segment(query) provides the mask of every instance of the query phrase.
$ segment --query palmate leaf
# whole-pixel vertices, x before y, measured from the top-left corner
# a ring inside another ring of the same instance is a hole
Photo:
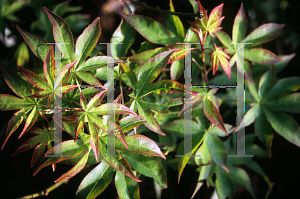
[[[293,93],[300,88],[300,77],[294,77],[282,79],[277,82],[276,79],[274,68],[270,68],[260,79],[258,91],[253,83],[247,82],[248,88],[255,101],[252,105],[253,107],[247,112],[246,116],[255,115],[254,119],[248,120],[247,125],[249,125],[254,122],[255,128],[255,132],[260,140],[264,143],[267,148],[270,156],[271,154],[271,148],[273,136],[272,128],[279,134],[290,142],[300,147],[300,129],[296,121],[289,115],[280,111],[295,113],[300,113],[300,106],[299,102],[300,94],[298,93]]]
[[[53,137],[54,133],[53,130],[50,129],[43,125],[43,127],[41,128],[34,128],[29,131],[31,133],[36,135],[32,137],[24,142],[15,152],[12,156],[14,156],[22,152],[24,152],[34,147],[35,147],[35,149],[32,156],[31,163],[31,169],[42,156],[43,155],[46,148],[49,150],[52,148],[51,143],[54,139]]]
[[[97,106],[102,100],[106,92],[106,89],[96,95],[87,103],[83,95],[81,93],[80,103],[83,111],[79,111],[73,115],[77,120],[76,134],[75,139],[80,130],[86,122],[88,123],[91,137],[90,141],[95,155],[96,160],[98,161],[99,155],[99,145],[98,128],[99,128],[107,133],[107,127],[104,121],[101,116],[103,115],[107,115],[109,107],[115,109],[114,114],[131,114],[135,115],[137,114],[122,104],[114,103],[103,104],[99,106]],[[116,137],[128,148],[125,138],[124,134],[121,128],[117,124],[113,124],[115,129],[117,129]]]
[[[55,64],[54,56],[53,47],[51,46],[48,53],[45,58],[43,68],[45,79],[44,79],[33,72],[29,70],[22,67],[18,67],[22,72],[28,81],[41,90],[34,93],[34,94],[30,96],[28,97],[41,98],[47,97],[48,106],[49,106],[55,94],[55,90],[60,89],[58,88],[60,84],[61,83],[56,82],[55,81],[55,76],[54,72]],[[64,67],[62,69],[60,73],[56,78],[58,80],[62,79],[62,80],[67,78],[70,74],[70,70],[73,68],[77,61],[75,61],[68,64]],[[70,88],[62,87],[64,93],[68,92],[75,88]],[[56,85],[56,87],[53,86]],[[56,83],[55,85],[54,82]]]
[[[40,115],[46,118],[45,114],[42,112],[43,108],[43,104],[41,99],[32,99],[27,96],[33,95],[32,90],[24,80],[13,70],[7,68],[2,65],[0,65],[4,79],[7,84],[15,94],[22,98],[19,98],[14,96],[3,94],[0,95],[0,101],[1,103],[0,110],[20,110],[15,113],[9,121],[6,129],[4,138],[3,143],[1,148],[3,149],[8,139],[11,135],[19,126],[23,121],[27,118],[23,129],[19,137],[19,138],[23,136],[33,125],[36,121],[39,115]]]
[[[246,32],[247,24],[248,24],[246,15],[243,7],[243,3],[241,3],[241,6],[235,18],[235,19],[232,31],[232,41],[228,34],[221,30],[215,33],[220,42],[226,47],[225,52],[230,53],[228,54],[233,54],[230,61],[232,66],[236,61],[237,51],[238,51],[236,43],[253,43],[244,45],[245,49],[245,61],[246,61],[245,68],[245,76],[249,81],[253,82],[251,73],[251,69],[249,65],[246,60],[252,61],[253,62],[264,65],[271,65],[281,61],[276,55],[269,51],[265,49],[259,48],[250,48],[267,42],[268,42],[276,38],[280,33],[284,25],[275,24],[273,23],[265,24],[257,28],[253,31],[244,39]],[[242,74],[244,74],[244,70],[238,66],[238,71]]]
[[[131,97],[134,97],[135,99],[132,103],[131,108],[134,110],[138,109],[139,115],[147,119],[147,123],[144,125],[151,130],[159,134],[164,135],[164,134],[155,120],[150,110],[151,109],[158,112],[168,113],[169,112],[168,108],[171,106],[175,106],[181,104],[182,102],[174,100],[175,99],[170,99],[166,104],[162,105],[155,104],[143,101],[142,97],[151,93],[161,94],[168,93],[175,91],[175,90],[183,92],[184,86],[175,81],[169,80],[165,80],[153,83],[152,83],[157,77],[161,72],[168,62],[172,54],[175,50],[174,49],[160,53],[152,58],[148,59],[141,67],[139,71],[136,84],[133,87],[134,91]],[[129,74],[133,75],[132,73]]]
[[[121,172],[117,171],[116,170],[115,182],[116,188],[120,199],[139,199],[140,197],[139,190],[139,184],[130,178],[124,175]]]

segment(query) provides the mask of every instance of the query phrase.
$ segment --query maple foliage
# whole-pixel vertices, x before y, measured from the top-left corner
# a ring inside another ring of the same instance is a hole
[[[186,29],[176,12],[172,0],[170,0],[168,13],[163,24],[143,15],[134,14],[125,1],[120,25],[113,34],[111,43],[123,43],[123,45],[112,45],[108,56],[95,54],[96,46],[101,35],[100,17],[86,27],[75,42],[70,26],[59,15],[45,7],[44,10],[49,20],[56,45],[52,47],[44,38],[26,31],[17,25],[17,29],[34,55],[43,62],[39,69],[31,70],[21,66],[16,69],[10,69],[0,64],[0,68],[5,82],[16,96],[0,93],[0,111],[16,110],[0,135],[4,137],[1,150],[15,130],[22,127],[19,139],[27,132],[35,134],[19,147],[13,156],[34,148],[30,166],[34,168],[33,175],[37,175],[40,170],[50,165],[54,168],[61,163],[71,164],[72,168],[54,181],[57,182],[71,178],[92,164],[96,164],[84,178],[80,184],[76,193],[76,198],[94,198],[103,192],[110,183],[114,182],[119,198],[140,198],[139,184],[145,176],[151,178],[162,188],[168,188],[167,169],[174,162],[178,163],[178,184],[186,165],[198,166],[199,177],[192,199],[205,181],[208,186],[216,187],[219,198],[233,197],[239,185],[244,186],[252,197],[256,195],[245,167],[253,170],[263,177],[270,189],[272,185],[268,177],[253,158],[226,158],[236,152],[236,137],[234,132],[253,123],[255,132],[245,136],[245,150],[258,157],[270,156],[273,137],[273,130],[295,145],[300,147],[300,129],[298,123],[289,115],[283,112],[300,113],[300,95],[296,92],[300,87],[299,77],[276,80],[276,74],[295,56],[277,56],[268,50],[261,48],[253,48],[277,38],[284,25],[271,23],[260,26],[246,36],[247,18],[242,4],[235,18],[232,31],[232,38],[221,29],[223,4],[216,6],[210,13],[201,5],[200,1],[190,0],[195,13],[202,14],[203,18],[190,22],[190,27]],[[250,106],[241,124],[232,125],[224,122],[220,106],[236,99],[231,92],[221,93],[218,88],[208,89],[207,85],[198,85],[204,80],[198,76],[207,77],[210,71],[216,76],[220,63],[223,70],[220,75],[222,84],[235,81],[234,75],[238,72],[244,75],[244,69],[236,64],[240,42],[246,43],[244,62],[246,82],[245,99]],[[191,88],[187,88],[181,76],[185,71],[186,61],[191,61],[192,71]],[[136,32],[147,40],[140,45],[138,52],[127,53],[135,41]],[[68,138],[56,143],[58,129],[69,134]],[[192,137],[190,149],[186,154],[184,139],[188,136]],[[119,84],[119,96],[111,98],[114,83]],[[264,149],[254,142],[256,136],[265,145]],[[182,43],[198,43],[189,49]],[[260,64],[265,71],[255,69],[254,64]],[[188,123],[192,129],[187,132],[185,128]],[[60,123],[55,119],[58,115],[62,117]],[[190,94],[190,98],[184,97],[187,90]],[[61,106],[57,107],[57,99],[61,100]],[[191,118],[186,119],[185,114],[190,114]],[[186,59],[191,53],[191,60]],[[173,157],[174,153],[181,157]],[[112,150],[113,155],[107,153]],[[131,93],[124,94],[125,90]]]

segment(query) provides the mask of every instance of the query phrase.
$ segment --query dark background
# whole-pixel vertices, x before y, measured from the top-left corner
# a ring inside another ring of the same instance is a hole
[[[248,19],[249,24],[247,34],[259,26],[265,23],[276,23],[285,25],[280,35],[274,40],[262,47],[268,49],[277,55],[296,53],[296,55],[284,70],[278,74],[279,78],[295,76],[300,76],[300,69],[299,65],[300,61],[299,35],[300,29],[299,20],[299,11],[298,0],[283,1],[281,0],[255,0],[251,1],[244,1],[244,6]],[[18,138],[21,129],[18,129],[11,137],[2,151],[0,151],[0,199],[15,198],[40,191],[52,185],[56,179],[71,168],[71,166],[65,165],[57,165],[56,172],[52,172],[52,167],[47,167],[41,170],[37,175],[33,177],[33,169],[30,168],[30,162],[33,150],[28,151],[20,154],[15,157],[10,157],[21,144],[31,136],[28,132],[19,141]],[[277,134],[274,134],[271,159],[256,159],[275,186],[269,198],[299,198],[300,194],[300,174],[299,169],[300,149],[288,142]],[[76,6],[82,6],[83,8],[79,13],[90,14],[90,22],[100,15],[101,21],[102,33],[99,42],[109,42],[113,32],[119,25],[121,18],[115,10],[119,12],[123,9],[118,6],[113,6],[109,1],[95,0],[86,1],[82,0],[73,0],[69,5]],[[168,189],[164,190],[161,198],[190,198],[196,185],[198,174],[193,166],[187,166],[184,171],[179,185],[177,182],[177,170],[168,169]],[[241,3],[239,0],[231,0],[227,1],[223,0],[207,1],[200,1],[208,13],[216,6],[224,2],[223,15],[225,18],[222,23],[223,30],[231,35],[234,18],[238,11]],[[26,6],[15,14],[20,20],[19,24],[23,29],[31,32],[30,27],[31,23],[36,20],[36,9],[40,9],[45,6],[51,9],[60,1],[48,0],[50,1],[33,1],[35,6]],[[12,32],[17,37],[17,45],[7,49],[0,41],[0,63],[12,68],[16,68],[16,64],[13,55],[19,43],[23,42],[23,39],[15,28],[16,23],[6,20],[6,26],[10,28]],[[47,198],[74,198],[74,195],[81,181],[90,169],[88,168],[71,179],[67,185],[63,185],[51,193]],[[151,198],[155,198],[155,193],[152,179],[143,177],[140,185],[140,193],[142,199]],[[253,186],[260,189],[256,191],[262,195],[266,193],[267,187],[263,179],[252,172],[247,170],[250,174]],[[193,11],[187,0],[173,0],[174,6],[176,11],[190,13]],[[112,182],[107,189],[97,198],[118,198],[115,187]],[[158,21],[163,22],[164,17],[157,12],[153,11],[138,9],[136,13],[138,13],[149,16]],[[165,0],[152,0],[150,1],[145,1],[149,6],[156,7],[167,10],[169,2]],[[210,198],[213,188],[207,189],[204,184],[195,197],[196,198]],[[0,112],[0,122],[1,128],[12,115],[14,111]],[[239,188],[234,198],[251,198],[244,188]],[[145,40],[142,36],[137,35],[135,43],[132,48],[136,50],[139,48],[139,44]],[[29,62],[24,66],[31,68],[34,64],[32,52]],[[9,89],[1,84],[1,93],[10,93]],[[293,117],[300,123],[300,114],[293,114]],[[181,21],[191,20],[183,17]],[[32,32],[39,35],[41,32]],[[249,130],[254,129],[250,125]],[[185,23],[186,29],[189,25]]]

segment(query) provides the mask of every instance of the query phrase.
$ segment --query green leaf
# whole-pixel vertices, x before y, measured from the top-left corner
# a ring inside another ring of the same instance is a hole
[[[283,96],[296,91],[300,88],[300,77],[292,77],[288,78],[280,79],[269,91],[264,97],[264,100],[268,101],[267,99],[275,98],[281,96]]]
[[[61,143],[58,144],[45,153],[45,155],[38,164],[34,171],[34,175],[35,175],[43,168],[49,165],[60,162],[64,160],[70,159],[75,157],[89,150],[90,146],[89,142],[88,135],[83,136],[86,139],[80,139],[75,142],[72,140],[65,141]],[[57,150],[61,150],[60,156],[55,155],[55,151],[57,154]],[[46,156],[49,155],[51,155],[50,156]]]
[[[16,110],[26,108],[32,107],[33,103],[23,99],[17,98],[17,97],[6,94],[0,94],[0,110]]]
[[[142,65],[138,74],[136,88],[134,91],[136,97],[141,97],[140,93],[141,93],[146,85],[151,83],[161,72],[168,62],[171,55],[174,51],[175,50],[168,50],[170,51],[163,52],[159,54],[148,60]]]
[[[79,36],[76,42],[75,59],[79,61],[77,63],[79,67],[85,60],[95,47],[97,43],[101,33],[100,22],[100,17],[98,17],[87,27],[86,27],[82,34]],[[71,51],[73,49],[67,49]]]
[[[216,179],[215,183],[217,191],[218,197],[221,199],[226,199],[226,197],[227,197],[231,198],[234,194],[234,188],[233,183],[229,177],[228,173],[225,172],[221,167],[217,166],[216,169]]]
[[[33,53],[39,58],[44,61],[45,58],[50,48],[50,45],[46,44],[47,42],[47,41],[40,37],[36,35],[26,31],[21,28],[17,25],[16,24],[17,29],[21,34],[27,44],[30,48]]]
[[[271,67],[261,78],[259,84],[259,88],[258,93],[263,99],[264,97],[264,95],[267,94],[274,85],[276,82],[276,77],[275,72]]]
[[[249,191],[253,198],[256,198],[254,192],[252,188],[250,179],[247,173],[242,169],[238,167],[230,167],[230,173],[229,177],[233,180],[237,182],[239,184],[243,186]]]
[[[227,154],[226,149],[222,141],[216,136],[212,134],[208,133],[207,132],[205,139],[203,140],[207,142],[207,146],[211,155],[211,157],[216,164],[217,164],[227,172],[229,172],[229,171],[226,165],[227,159]]]
[[[129,164],[121,155],[118,151],[114,151],[116,152],[116,155],[114,155],[106,154],[106,143],[103,143],[103,141],[100,141],[100,154],[101,156],[108,164],[121,172],[132,179],[137,182],[141,182],[134,174]]]
[[[192,125],[192,131],[187,131],[185,134],[184,131],[185,121],[188,121],[185,119],[178,119],[180,120],[175,120],[169,123],[162,125],[161,128],[165,131],[169,132],[179,137],[184,137],[186,135],[190,135],[195,134],[200,132],[198,131],[203,131],[204,133],[204,129],[199,128],[199,124],[196,122],[192,120],[190,120],[190,124]]]
[[[177,154],[180,155],[184,155],[184,157],[180,157],[178,161],[179,161],[178,166],[178,183],[179,183],[181,175],[184,169],[190,158],[195,152],[201,143],[202,142],[203,134],[205,133],[200,133],[202,134],[196,134],[192,140],[192,151],[191,151],[186,154],[184,154],[184,141],[183,141],[179,144]]]
[[[159,95],[168,93],[169,94],[173,92],[174,91],[179,91],[184,92],[184,85],[181,84],[175,81],[169,80],[164,80],[160,81],[150,84],[150,86],[145,86],[145,88],[140,92],[139,97],[142,97],[151,93],[154,93]]]
[[[299,147],[300,147],[300,129],[297,123],[290,115],[280,112],[266,108],[263,108],[263,111],[267,119],[270,123],[273,129],[280,135],[290,142],[294,144]]]
[[[180,19],[177,15],[168,15],[168,13],[165,19],[165,23],[167,30],[171,33],[172,37],[176,38],[177,40],[177,42],[182,42],[184,38],[184,28]],[[175,12],[175,11],[172,0],[170,0],[169,7],[170,5],[170,10],[171,12]]]
[[[22,98],[24,98],[32,94],[32,92],[27,83],[14,71],[8,68],[7,68],[0,64],[0,66],[4,79],[7,84],[15,94]]]
[[[124,145],[120,143],[120,141],[119,140],[115,140],[115,147],[116,149],[128,151],[134,153],[138,153],[146,155],[156,156],[163,157],[161,158],[165,159],[165,157],[155,142],[149,138],[143,135],[131,135],[125,137],[126,143],[128,144],[128,148],[124,147]]]
[[[43,128],[35,128],[30,130],[30,133],[32,133],[36,135],[32,137],[27,140],[16,150],[12,156],[14,156],[22,152],[24,152],[34,147],[35,147],[35,149],[32,156],[31,163],[31,168],[35,165],[37,161],[41,158],[47,146],[48,150],[51,148],[51,141],[53,141],[53,131],[50,130],[50,129],[43,125]]]
[[[111,53],[113,56],[114,57],[121,58],[126,56],[128,50],[135,40],[136,32],[130,25],[126,20],[122,19],[121,23],[120,24],[113,34],[111,39],[111,43],[123,43],[121,44],[114,44],[111,49]],[[125,7],[124,5],[124,13],[127,14],[131,14],[131,10],[127,9],[126,5]]]
[[[130,164],[136,171],[148,177],[152,178],[158,183],[165,188],[167,188],[167,177],[165,172],[161,164],[154,159],[143,155],[121,151],[123,152],[121,152],[123,156]]]
[[[211,157],[207,144],[207,141],[205,140],[204,139],[203,143],[197,151],[196,150],[195,157],[195,163],[199,166],[205,166],[210,165],[212,160]]]
[[[260,26],[251,32],[242,42],[245,43],[254,43],[250,45],[246,45],[247,48],[253,47],[270,41],[274,39],[279,35],[281,31],[284,26],[284,24],[279,25],[279,24],[272,23],[268,23]]]
[[[148,17],[139,15],[134,15],[136,14],[129,15],[122,13],[120,13],[123,18],[138,32],[144,37],[151,42],[156,44],[171,45],[176,43],[177,42],[176,38],[171,37],[170,32],[161,24]]]
[[[235,18],[232,33],[232,42],[237,43],[241,42],[244,37],[246,33],[247,27],[247,19],[246,14],[243,7],[243,3],[241,3],[241,6]]]
[[[85,82],[91,85],[100,85],[100,86],[102,85],[99,81],[95,76],[88,72],[78,72],[80,71],[76,72],[76,76]]]
[[[265,49],[259,48],[254,48],[250,49],[245,49],[244,54],[245,52],[245,58],[253,62],[255,62],[264,65],[271,65],[276,63],[282,61],[282,60],[278,58],[275,54]]]
[[[137,182],[126,176],[122,173],[116,170],[115,183],[119,198],[122,199],[139,199],[140,197],[139,190],[139,186]]]
[[[121,78],[125,83],[128,86],[132,88],[135,88],[136,83],[137,81],[136,82],[136,77],[134,73],[129,67],[124,64],[121,64],[122,70],[123,68],[124,73],[122,73]]]
[[[77,191],[76,194],[76,198],[79,199],[94,198],[102,193],[110,183],[112,181],[113,177],[114,171],[113,167],[109,166],[105,161],[103,161],[99,164],[90,172],[88,174],[83,180],[79,186]]]
[[[299,113],[300,111],[300,93],[291,93],[293,94],[283,96],[279,98],[275,98],[267,101],[263,103],[275,110],[287,112],[294,113]]]
[[[232,43],[230,36],[225,32],[221,30],[217,31],[215,34],[216,36],[222,44],[226,47],[231,50],[234,50],[233,46],[235,45],[231,44],[228,43]]]
[[[64,43],[66,44],[58,45],[57,45],[59,49],[63,55],[63,59],[65,60],[66,64],[71,63],[74,58],[74,45],[73,36],[69,27],[67,23],[60,17],[51,12],[48,8],[44,7],[45,12],[46,12],[53,27],[53,35],[56,43]]]
[[[262,112],[261,108],[258,107],[256,112],[257,112],[258,116],[257,114],[254,124],[255,132],[258,137],[261,141],[266,147],[270,157],[271,155],[271,149],[273,138],[273,131],[271,127],[266,118]]]
[[[74,167],[60,177],[56,180],[55,181],[56,183],[64,179],[70,178],[74,176],[81,171],[86,164],[89,156],[90,151],[86,152],[85,154],[78,162]]]
[[[136,115],[131,115],[133,116],[127,116],[122,119],[118,122],[120,127],[122,128],[122,130],[124,133],[131,130],[136,127],[148,121],[144,118],[144,117]]]
[[[144,51],[138,54],[128,57],[128,60],[132,62],[134,62],[141,65],[143,64],[149,59],[159,54],[160,53],[164,52],[168,50],[167,48],[163,48],[159,47],[160,48],[156,48]]]

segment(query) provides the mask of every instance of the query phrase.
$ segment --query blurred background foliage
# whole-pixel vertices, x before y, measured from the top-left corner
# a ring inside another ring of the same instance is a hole
[[[52,26],[43,10],[45,6],[64,19],[69,25],[75,40],[87,25],[91,23],[96,17],[100,17],[102,32],[99,42],[108,43],[114,31],[121,21],[121,16],[117,13],[122,12],[123,7],[122,0],[74,0],[70,1],[50,0],[0,0],[0,63],[10,68],[17,68],[18,65],[30,69],[38,67],[40,63],[35,58],[16,28],[16,24],[25,30],[38,35],[50,42],[54,41],[52,34]],[[209,12],[217,5],[224,3],[223,14],[225,18],[221,25],[230,36],[234,19],[242,1],[250,24],[246,35],[259,26],[266,23],[286,24],[281,33],[274,41],[262,46],[278,55],[297,53],[286,68],[278,74],[279,78],[295,76],[300,76],[300,45],[299,0],[216,0],[212,1],[202,0],[202,4]],[[13,140],[0,152],[1,162],[0,178],[2,182],[0,187],[0,198],[14,198],[41,190],[53,184],[53,182],[62,172],[66,172],[70,167],[66,165],[57,168],[56,174],[46,169],[33,178],[30,166],[31,152],[24,153],[24,155],[11,159],[12,154],[23,141],[29,137],[18,140],[15,133],[10,140]],[[300,152],[299,148],[278,137],[278,134],[274,134],[272,159],[258,160],[266,173],[275,184],[273,191],[269,198],[295,198],[300,192],[298,187],[300,176],[298,160]],[[194,169],[186,168],[179,186],[177,182],[177,170],[169,171],[168,180],[169,188],[163,191],[162,198],[187,198],[186,192],[193,192],[197,179],[197,174]],[[69,184],[51,193],[48,198],[72,198],[80,182],[86,172],[73,178]],[[144,179],[140,185],[141,191],[141,198],[155,198],[154,186],[151,179]],[[163,23],[165,17],[157,11],[143,9],[142,5],[134,8],[136,14],[145,15]],[[177,12],[192,13],[193,9],[188,0],[173,0],[174,7]],[[169,0],[143,0],[147,5],[164,10],[169,10]],[[117,198],[115,187],[111,184],[99,198]],[[209,198],[213,190],[211,187],[207,190],[204,186],[198,193],[195,198]],[[141,43],[145,40],[141,35],[137,35],[136,40],[132,48],[133,52],[138,50]],[[2,73],[0,75],[0,93],[8,93],[11,91],[3,81]],[[245,190],[241,189],[234,198],[246,198],[250,197]],[[8,111],[6,115],[2,113],[0,123],[1,127],[12,114]],[[105,45],[97,45],[94,55],[103,51],[106,55]],[[193,18],[180,17],[185,28],[189,27],[188,19],[193,22]],[[260,186],[262,180],[253,174],[251,180]],[[300,123],[300,114],[293,114],[294,118]],[[282,150],[291,152],[288,154],[282,154]]]

